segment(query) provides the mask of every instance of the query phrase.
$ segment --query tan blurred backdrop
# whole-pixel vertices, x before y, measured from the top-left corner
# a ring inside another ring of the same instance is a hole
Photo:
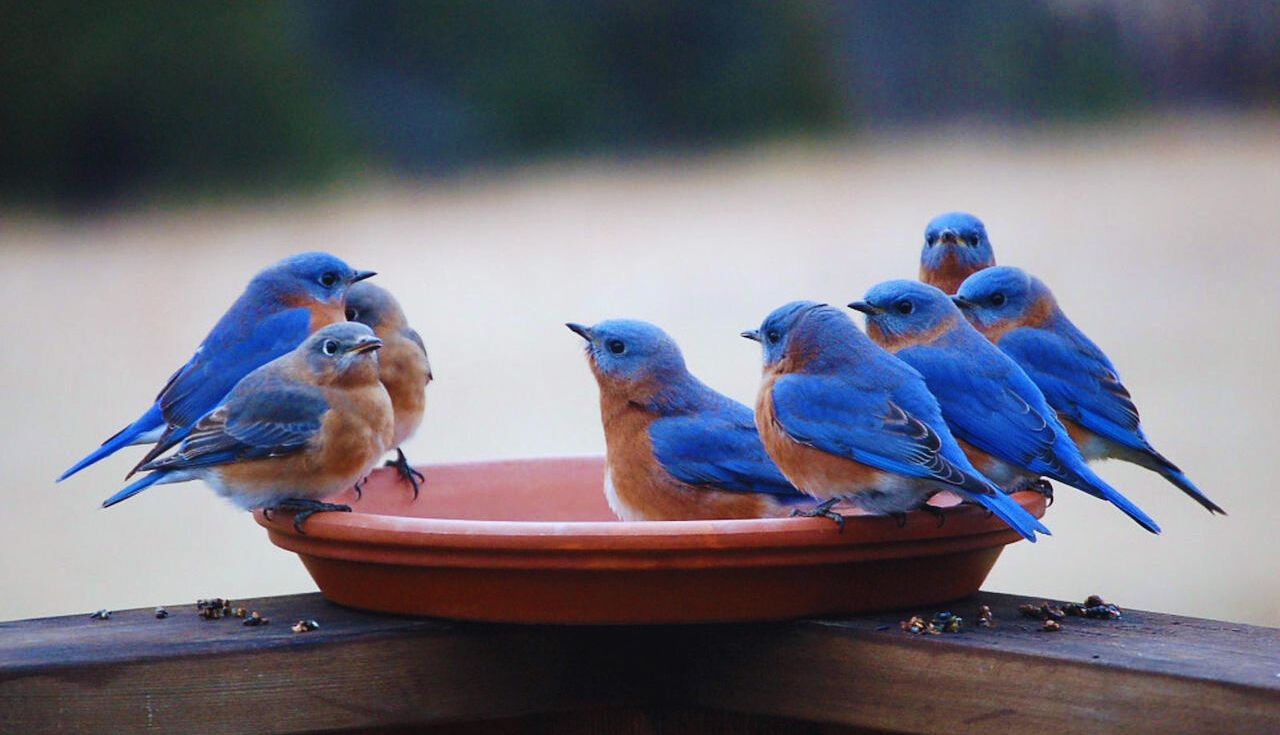
[[[0,619],[185,602],[203,596],[274,595],[315,589],[296,557],[272,546],[256,523],[197,483],[157,488],[109,511],[97,508],[138,455],[128,450],[57,486],[56,474],[139,413],[258,268],[299,249],[325,249],[379,273],[378,282],[396,292],[429,348],[436,374],[426,425],[406,450],[418,462],[603,452],[594,385],[566,322],[628,316],[656,321],[680,341],[692,369],[714,387],[750,403],[759,373],[757,348],[736,336],[781,302],[802,297],[844,304],[881,279],[914,275],[923,224],[940,211],[963,208],[985,218],[1000,262],[1023,266],[1048,280],[1072,318],[1109,352],[1136,397],[1152,440],[1231,514],[1213,518],[1153,474],[1113,463],[1100,472],[1157,518],[1166,532],[1151,537],[1103,504],[1063,487],[1048,517],[1053,538],[1009,548],[987,583],[988,589],[1078,599],[1095,592],[1126,606],[1280,626],[1280,580],[1272,528],[1280,509],[1269,461],[1276,450],[1280,319],[1280,127],[1274,118],[1182,120],[1002,137],[995,133],[863,138],[859,142],[789,145],[702,159],[617,166],[543,167],[427,188],[383,182],[306,200],[113,215],[71,223],[8,217],[0,233],[0,264],[11,296],[0,320],[8,339],[0,369],[5,506],[0,515]]]

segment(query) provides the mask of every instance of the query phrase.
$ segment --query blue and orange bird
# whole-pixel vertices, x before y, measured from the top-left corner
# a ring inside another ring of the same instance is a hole
[[[1113,458],[1127,461],[1157,472],[1212,513],[1226,513],[1206,496],[1179,468],[1153,448],[1141,426],[1138,410],[1109,358],[1069,320],[1046,285],[1018,268],[998,267],[979,272],[967,279],[953,298],[972,325],[1013,360],[1029,375],[1055,410],[1084,457],[1089,460]]]
[[[791,485],[766,454],[756,430],[750,409],[703,384],[687,370],[681,351],[667,334],[650,323],[632,320],[608,320],[590,327],[572,323],[565,325],[585,340],[588,363],[598,382],[607,453],[606,499],[617,516],[625,521],[759,518],[786,515],[790,508],[810,500]]]
[[[385,289],[368,282],[353,284],[347,295],[346,314],[348,320],[362,323],[372,328],[383,344],[378,357],[380,378],[391,399],[394,410],[395,426],[393,445],[397,454],[396,459],[388,461],[386,465],[397,469],[402,479],[411,485],[415,500],[425,476],[409,464],[401,445],[412,436],[422,423],[426,407],[426,388],[433,376],[424,342],[419,334],[409,326],[402,308],[393,295]]]
[[[344,321],[345,298],[349,285],[374,275],[373,271],[358,271],[328,253],[308,252],[288,257],[258,273],[197,348],[190,360],[172,374],[152,405],[140,417],[105,441],[102,445],[63,473],[57,480],[61,481],[128,445],[156,443],[129,475],[185,438],[199,418],[215,407],[239,380],[258,367],[294,349],[309,335],[327,324]]]
[[[796,301],[772,311],[758,330],[743,332],[743,336],[761,343],[764,355],[763,378],[756,404],[755,421],[767,452],[794,486],[822,502],[806,514],[829,516],[839,523],[844,519],[830,509],[844,500],[875,514],[898,514],[923,507],[930,496],[945,490],[987,508],[1028,540],[1035,541],[1035,532],[1048,533],[1047,528],[975,469],[949,431],[936,401],[916,370],[874,344],[843,311],[815,302]]]
[[[1020,367],[969,324],[949,297],[936,287],[908,280],[893,280],[870,288],[863,300],[848,305],[866,315],[867,333],[873,341],[921,373],[930,392],[937,398],[944,420],[974,466],[1008,492],[1031,488],[1044,476],[1067,484],[1111,502],[1146,529],[1157,534],[1160,528],[1149,516],[1091,471],[1042,393]]]
[[[376,352],[383,344],[367,325],[344,321],[319,330],[291,352],[260,367],[242,379],[217,407],[200,419],[173,454],[140,467],[147,474],[102,503],[108,508],[154,485],[201,479],[240,508],[295,511],[294,525],[300,532],[307,517],[318,511],[350,511],[350,506],[321,502],[367,475],[382,456],[392,448],[394,425],[392,402],[379,379]]]
[[[960,212],[950,212],[938,216],[929,222],[925,229],[919,275],[921,281],[936,287],[952,295],[969,275],[996,264],[991,244],[983,222],[971,214]]]

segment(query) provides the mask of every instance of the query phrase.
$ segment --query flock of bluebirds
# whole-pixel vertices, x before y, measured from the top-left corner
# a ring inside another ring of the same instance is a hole
[[[813,515],[842,522],[841,503],[875,514],[899,515],[923,507],[942,490],[987,509],[1029,540],[1049,530],[1008,494],[1029,489],[1051,494],[1053,479],[1108,501],[1150,532],[1160,532],[1155,521],[1090,469],[1087,462],[1114,457],[1156,471],[1212,513],[1224,513],[1146,439],[1135,406],[1108,357],[1067,318],[1044,282],[1014,267],[997,266],[983,222],[970,214],[949,212],[926,226],[919,281],[895,280],[876,285],[849,307],[866,315],[865,333],[844,310],[804,300],[783,305],[742,336],[761,343],[765,366],[754,412],[690,375],[676,342],[655,325],[631,319],[566,325],[585,340],[587,359],[599,385],[607,455],[606,498],[622,520],[684,520]],[[173,374],[146,412],[64,473],[60,481],[128,445],[153,444],[129,474],[147,473],[102,503],[109,507],[157,484],[200,479],[243,508],[292,512],[296,529],[314,512],[351,510],[328,499],[352,486],[357,492],[381,458],[395,449],[393,465],[416,497],[424,479],[399,448],[422,423],[431,371],[425,346],[390,293],[364,280],[371,276],[326,253],[304,253],[284,259],[257,274],[186,363]]]

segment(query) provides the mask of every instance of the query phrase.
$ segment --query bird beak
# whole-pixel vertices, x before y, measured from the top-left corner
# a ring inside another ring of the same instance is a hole
[[[351,280],[351,283],[359,282],[377,275],[377,273],[373,271],[361,271],[357,270]]]
[[[376,337],[370,336],[363,338],[348,350],[349,353],[360,354],[380,349],[383,345],[382,340]]]
[[[593,339],[591,329],[583,325],[575,323],[566,323],[565,326],[569,329],[589,342]]]
[[[974,303],[963,297],[958,295],[952,295],[950,298],[959,308],[966,309],[974,306]]]
[[[846,305],[850,308],[868,315],[875,315],[884,313],[884,309],[876,306],[866,301],[855,301]]]
[[[759,331],[757,330],[748,330],[740,333],[741,337],[757,342],[761,342]]]
[[[960,241],[958,234],[954,231],[950,229],[943,229],[939,234],[939,242],[942,244],[959,245]]]

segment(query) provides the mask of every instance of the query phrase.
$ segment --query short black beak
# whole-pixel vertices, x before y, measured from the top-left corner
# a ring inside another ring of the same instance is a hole
[[[968,308],[974,306],[974,303],[958,295],[952,295],[950,298],[956,305],[962,309]]]
[[[351,280],[351,283],[359,282],[377,275],[377,273],[373,271],[361,271],[357,270]]]
[[[348,352],[358,354],[364,353],[380,349],[383,345],[382,340],[376,337],[364,337],[349,349]]]
[[[565,326],[575,333],[582,337],[584,339],[588,341],[592,341],[592,334],[590,329],[583,325],[575,323],[566,323]]]
[[[745,338],[756,342],[760,342],[760,336],[758,330],[748,330],[740,333],[740,336]]]
[[[961,243],[958,235],[955,231],[948,229],[943,229],[939,234],[939,242],[945,244],[957,245]]]
[[[866,301],[855,301],[848,304],[848,308],[861,312],[868,315],[875,315],[883,313],[884,310]]]

